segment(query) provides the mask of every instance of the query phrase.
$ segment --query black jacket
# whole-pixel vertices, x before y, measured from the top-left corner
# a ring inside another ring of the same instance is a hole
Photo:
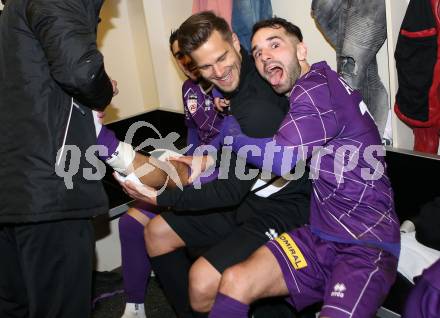
[[[97,49],[96,36],[99,14],[103,0],[14,0],[7,3],[0,19],[0,208],[0,223],[35,222],[74,218],[84,218],[108,211],[107,198],[101,183],[95,180],[86,180],[84,173],[96,172],[97,158],[85,160],[86,149],[97,142],[91,109],[103,109],[110,103],[112,96],[112,85],[104,69],[103,58]],[[56,174],[56,157],[66,133],[66,146],[72,155],[64,170],[74,172],[78,166],[79,153],[81,158],[78,171],[73,177],[71,186],[66,185],[65,180]],[[71,107],[73,99],[81,108]],[[71,108],[73,109],[69,126],[67,124]]]
[[[296,214],[299,226],[308,221],[310,193],[310,185],[307,172],[299,180],[290,182],[286,187],[267,198],[261,198],[249,192],[256,179],[240,180],[235,174],[236,156],[232,154],[233,159],[229,169],[228,178],[217,180],[201,185],[201,189],[195,189],[188,185],[182,192],[179,188],[165,190],[157,198],[158,205],[170,207],[178,211],[184,211],[214,209],[225,207],[238,206],[245,201],[252,202],[253,209],[276,209],[278,205],[291,206],[292,213]],[[284,96],[276,94],[269,84],[258,74],[253,61],[242,48],[241,54],[243,58],[241,64],[240,83],[238,89],[231,94],[224,94],[231,102],[230,110],[239,123],[244,133],[250,136],[260,138],[273,136],[278,129],[289,108],[288,99]],[[240,215],[240,208],[238,219],[244,219],[247,215]]]

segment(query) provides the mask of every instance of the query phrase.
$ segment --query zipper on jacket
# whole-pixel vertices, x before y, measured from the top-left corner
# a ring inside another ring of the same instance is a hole
[[[57,159],[57,160],[56,164],[59,165],[63,154],[68,132],[71,120],[71,119],[73,108],[74,107],[84,116],[86,115],[85,111],[77,104],[74,101],[73,97],[71,97],[71,104],[68,119],[65,130],[62,144],[60,149],[59,156]]]

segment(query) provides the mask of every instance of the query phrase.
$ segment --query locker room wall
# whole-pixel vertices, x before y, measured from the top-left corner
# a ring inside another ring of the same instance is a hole
[[[192,0],[106,0],[101,14],[103,21],[99,27],[100,41],[100,47],[105,57],[108,71],[119,82],[120,90],[120,95],[115,98],[112,105],[115,110],[108,116],[107,120],[112,121],[132,116],[144,111],[149,111],[157,109],[183,113],[180,90],[184,77],[178,70],[169,52],[168,39],[170,32],[175,29],[191,14]],[[319,32],[310,14],[310,0],[297,0],[293,3],[289,0],[272,0],[273,11],[275,15],[288,19],[302,28],[307,43],[309,47],[309,57],[311,62],[322,60],[326,60],[335,68],[335,52]]]
[[[118,120],[156,109],[159,103],[153,67],[153,62],[150,49],[150,44],[145,17],[143,11],[143,6],[141,0],[106,0],[101,11],[101,22],[98,28],[98,45],[105,58],[106,70],[113,79],[117,80],[120,93],[113,100],[106,113],[106,123]]]
[[[180,89],[184,77],[178,70],[169,52],[168,39],[170,32],[175,29],[191,14],[192,0],[106,0],[102,12],[103,22],[100,28],[100,47],[105,56],[108,71],[119,83],[120,95],[115,98],[108,113],[107,122],[119,120],[157,109],[179,113],[183,113]],[[335,52],[327,42],[317,28],[310,12],[311,0],[272,0],[273,14],[287,19],[300,26],[304,34],[305,41],[309,48],[309,61],[313,63],[322,60],[327,61],[335,69]],[[394,104],[395,95],[397,91],[397,77],[395,69],[394,52],[401,23],[409,0],[385,0],[387,8],[387,25],[388,39],[378,53],[379,73],[389,94],[390,106]],[[393,148],[413,149],[413,132],[392,113]]]

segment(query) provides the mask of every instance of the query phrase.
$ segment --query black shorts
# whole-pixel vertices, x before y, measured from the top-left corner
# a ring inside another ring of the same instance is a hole
[[[285,232],[301,225],[293,210],[298,210],[298,205],[294,205],[259,197],[251,194],[246,199],[238,208],[221,211],[205,211],[198,213],[187,214],[172,212],[163,212],[161,215],[164,219],[189,248],[208,248],[202,255],[221,273],[227,268],[244,260],[248,257],[257,249],[268,241]],[[301,203],[300,209],[308,209],[308,204]]]

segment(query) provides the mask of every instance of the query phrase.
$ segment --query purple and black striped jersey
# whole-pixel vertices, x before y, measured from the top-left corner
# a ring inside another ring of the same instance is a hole
[[[217,136],[220,131],[224,117],[224,115],[215,110],[214,99],[212,95],[212,91],[209,93],[205,93],[201,86],[197,83],[189,79],[184,82],[182,89],[182,93],[185,117],[185,123],[188,128],[188,135],[197,134],[187,141],[193,145],[192,149],[202,144],[209,144],[215,136]]]
[[[267,169],[267,160],[263,163],[268,142],[282,147],[280,152],[275,154],[271,170],[278,175],[282,175],[293,167],[299,159],[307,160],[313,185],[310,222],[312,232],[324,239],[334,241],[374,246],[387,250],[398,257],[400,248],[399,223],[394,210],[393,193],[390,182],[386,174],[386,166],[384,160],[385,151],[382,146],[378,130],[359,93],[350,88],[324,61],[313,65],[308,73],[297,80],[290,94],[290,109],[274,138],[258,139],[239,134],[234,137],[233,149],[237,152],[241,147],[254,145],[261,149],[261,156],[248,156],[247,162]],[[291,156],[286,170],[286,160],[282,160],[288,151]]]

